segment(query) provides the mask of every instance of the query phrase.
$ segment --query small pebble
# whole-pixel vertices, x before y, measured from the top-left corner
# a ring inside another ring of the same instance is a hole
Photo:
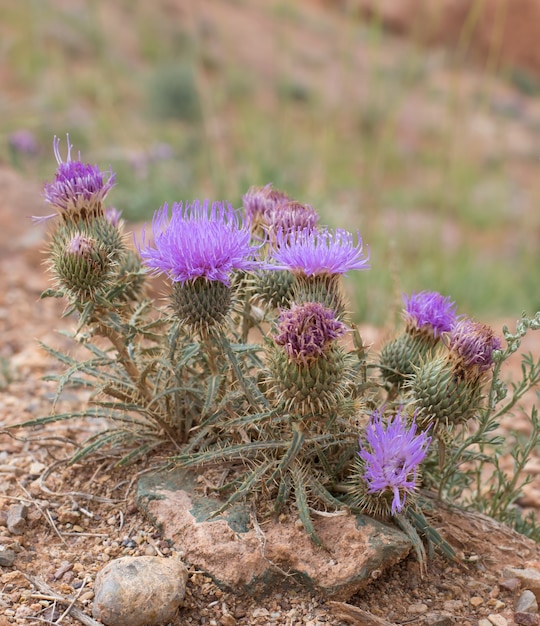
[[[14,535],[21,535],[26,524],[26,518],[28,511],[28,507],[24,504],[18,503],[8,507],[7,517],[6,521],[9,532]]]
[[[429,607],[425,604],[421,603],[416,603],[408,606],[407,611],[407,613],[417,615],[423,614],[427,612]]]
[[[507,578],[503,579],[498,583],[500,587],[511,592],[516,591],[521,585],[521,581],[517,577]]]
[[[516,612],[531,613],[538,613],[538,603],[535,595],[531,590],[525,589],[522,593],[516,603],[515,610]]]
[[[478,596],[472,596],[469,601],[472,606],[477,607],[481,606],[484,602],[483,598]]]
[[[528,589],[534,593],[538,601],[540,598],[540,573],[538,570],[531,568],[522,569],[516,568],[507,568],[504,572],[505,576],[518,578],[521,582],[521,586],[526,589]]]
[[[429,613],[425,615],[423,624],[426,626],[452,626],[454,623],[453,618],[449,615],[440,614],[436,613]]]
[[[508,622],[506,618],[499,614],[490,614],[487,618],[490,624],[494,626],[508,626]]]
[[[514,624],[521,626],[538,626],[539,622],[538,614],[533,613],[521,612],[514,612]]]
[[[15,551],[11,549],[0,549],[0,566],[7,567],[11,567],[13,564],[16,557]]]

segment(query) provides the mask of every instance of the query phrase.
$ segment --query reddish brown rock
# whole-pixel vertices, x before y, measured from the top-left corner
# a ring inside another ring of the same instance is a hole
[[[412,544],[403,533],[392,527],[363,516],[355,516],[349,513],[325,517],[313,516],[315,529],[326,549],[316,546],[294,517],[281,521],[273,519],[253,523],[247,508],[235,506],[225,515],[210,519],[211,512],[218,507],[218,501],[195,494],[192,481],[184,479],[182,474],[165,473],[160,477],[143,477],[139,484],[138,498],[139,506],[162,530],[165,537],[171,540],[186,561],[209,574],[220,586],[236,591],[242,590],[252,594],[264,594],[279,587],[289,588],[293,585],[304,586],[326,598],[345,600],[377,578],[382,572],[407,556]]]

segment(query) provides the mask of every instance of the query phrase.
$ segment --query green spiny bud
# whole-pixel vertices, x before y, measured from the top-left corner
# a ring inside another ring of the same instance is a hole
[[[221,281],[212,281],[202,277],[182,282],[175,282],[172,291],[173,308],[178,319],[187,325],[202,337],[206,337],[214,329],[221,327],[224,323],[232,307],[232,291],[230,287]]]
[[[59,287],[66,292],[69,299],[73,301],[92,299],[98,292],[103,293],[111,287],[112,283],[111,279],[115,263],[103,243],[83,233],[61,226],[53,235],[51,245],[50,266],[54,274]]]
[[[439,340],[431,334],[422,330],[409,329],[383,346],[380,353],[380,366],[381,373],[385,380],[392,384],[400,385],[415,373],[415,369],[423,362],[433,357],[434,349],[437,345]]]
[[[294,281],[292,273],[287,270],[276,270],[274,271],[261,271],[256,273],[253,278],[253,286],[254,302],[259,302],[273,309],[289,306],[292,295],[292,288]]]
[[[453,365],[448,355],[440,355],[432,360],[424,362],[417,370],[414,376],[409,380],[408,389],[412,399],[418,410],[418,419],[421,429],[432,421],[437,425],[452,425],[464,422],[475,414],[482,405],[482,385],[480,379],[469,380],[463,377]]]
[[[299,363],[290,359],[282,349],[274,347],[268,351],[268,380],[266,381],[270,395],[275,398],[285,411],[292,414],[301,419],[310,416],[318,416],[327,417],[331,414],[341,413],[341,409],[345,407],[347,398],[350,393],[350,386],[352,375],[351,367],[346,354],[340,346],[334,346],[326,350],[322,356],[304,363]]]

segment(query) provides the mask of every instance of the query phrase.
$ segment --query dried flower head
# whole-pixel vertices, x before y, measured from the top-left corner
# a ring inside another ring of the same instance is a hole
[[[273,233],[294,231],[306,229],[311,231],[315,229],[319,220],[319,216],[312,206],[295,201],[283,201],[275,204],[274,207],[266,211],[265,218],[265,223],[268,230]]]
[[[424,431],[416,435],[417,426],[414,420],[409,427],[400,409],[397,414],[390,419],[385,428],[382,417],[382,411],[375,411],[372,415],[365,434],[366,443],[360,442],[360,450],[358,454],[364,465],[364,472],[363,477],[367,485],[367,494],[374,494],[378,497],[383,497],[390,492],[393,496],[390,511],[392,515],[401,512],[407,503],[407,497],[413,495],[417,487],[418,467],[425,458],[431,439]]]
[[[420,291],[422,292],[412,293],[410,296],[404,295],[403,298],[405,304],[404,313],[407,325],[413,329],[420,330],[427,330],[435,337],[439,337],[442,333],[450,331],[456,321],[456,304],[448,297],[442,296],[439,292]]]
[[[143,243],[139,250],[146,265],[155,273],[164,273],[174,282],[184,283],[202,277],[209,281],[220,281],[229,287],[231,273],[235,270],[250,271],[261,267],[261,263],[253,258],[258,248],[250,243],[250,229],[229,204],[202,202],[196,201],[192,204],[174,203],[170,218],[167,204],[155,213],[152,222],[154,245],[146,244],[143,232]]]
[[[361,237],[358,232],[358,242],[355,246],[352,234],[342,229],[317,231],[307,228],[287,233],[283,232],[278,235],[275,249],[272,256],[275,264],[275,269],[288,270],[302,273],[308,276],[324,274],[329,275],[341,275],[351,270],[363,270],[369,268],[369,253],[364,255]]]
[[[91,165],[81,162],[79,153],[78,160],[72,160],[71,155],[72,146],[67,136],[68,150],[66,163],[62,161],[59,149],[60,138],[54,137],[54,152],[58,165],[54,183],[46,184],[44,190],[45,200],[61,211],[64,219],[84,220],[103,215],[102,202],[114,184],[115,176],[111,169],[108,175],[102,173],[96,165]]]
[[[469,318],[465,318],[458,321],[447,338],[447,344],[450,351],[457,359],[459,366],[466,370],[470,368],[480,374],[485,372],[490,369],[493,364],[493,351],[501,349],[501,342],[492,329],[488,325],[473,321]]]
[[[323,355],[328,345],[341,336],[347,331],[347,326],[342,322],[336,319],[333,311],[319,303],[310,302],[302,304],[293,304],[291,308],[282,310],[278,321],[277,332],[274,339],[277,344],[283,346],[286,353],[291,360],[298,363],[306,363]]]
[[[244,210],[247,217],[253,224],[260,223],[266,223],[268,214],[272,212],[276,205],[291,200],[287,194],[279,190],[273,189],[272,184],[268,184],[262,187],[254,186],[250,188],[242,198]]]

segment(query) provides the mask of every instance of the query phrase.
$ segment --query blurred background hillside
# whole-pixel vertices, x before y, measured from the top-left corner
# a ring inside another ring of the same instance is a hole
[[[461,311],[487,320],[540,310],[540,0],[241,0],[19,0],[0,0],[0,163],[17,169],[30,182],[40,184],[54,176],[53,135],[62,137],[62,154],[66,154],[65,132],[86,161],[117,172],[117,185],[108,198],[131,221],[147,220],[162,203],[206,197],[239,205],[249,186],[269,183],[319,210],[323,223],[360,231],[371,252],[372,270],[347,278],[356,320],[382,325],[391,323],[402,291],[433,289],[453,297]]]

